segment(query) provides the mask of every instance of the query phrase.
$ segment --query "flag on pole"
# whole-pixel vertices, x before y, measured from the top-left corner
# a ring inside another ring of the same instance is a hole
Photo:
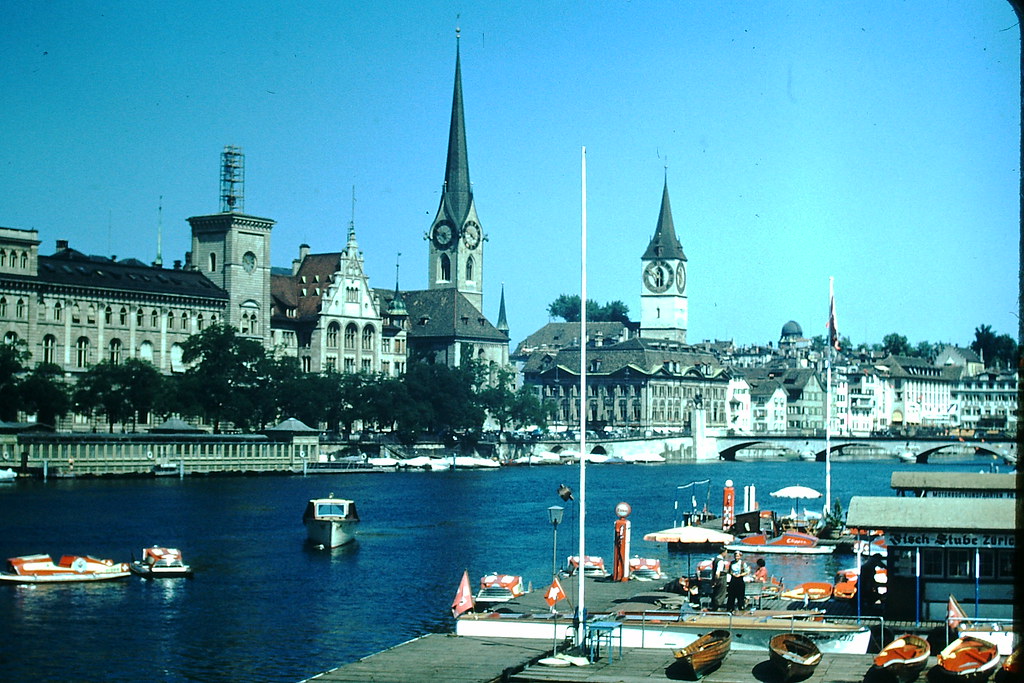
[[[947,617],[947,623],[951,629],[957,629],[963,619],[967,616],[953,595],[950,595],[948,600]]]
[[[828,340],[829,345],[837,351],[840,351],[840,340],[837,326],[834,299],[834,296],[830,294],[830,307],[827,327],[829,339]]]
[[[453,601],[451,608],[453,616],[456,617],[469,610],[473,609],[474,603],[470,587],[467,569],[462,578],[457,593]]]
[[[566,595],[556,576],[551,584],[547,589],[545,593],[545,600],[550,607],[553,607],[557,602],[566,598]]]

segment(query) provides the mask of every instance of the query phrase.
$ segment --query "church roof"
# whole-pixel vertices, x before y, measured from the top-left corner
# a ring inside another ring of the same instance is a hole
[[[39,255],[37,281],[60,286],[167,295],[173,295],[223,300],[228,298],[228,294],[197,270],[167,269],[148,266],[135,259],[119,261],[103,256],[88,255],[73,249],[65,248],[50,256]],[[4,278],[21,278],[16,275],[4,274]]]
[[[449,338],[472,339],[483,341],[508,342],[508,336],[499,330],[462,294],[452,287],[443,289],[419,290],[402,292],[408,314],[408,336],[415,338]],[[393,296],[392,292],[385,295],[388,300]],[[377,294],[384,294],[380,289]]]
[[[646,259],[675,259],[685,261],[687,260],[682,247],[676,235],[673,222],[666,179],[663,191],[663,195],[656,230],[642,258]]]
[[[457,226],[461,226],[469,213],[472,202],[472,191],[469,174],[461,78],[461,67],[460,52],[457,44],[455,77],[444,185],[441,201],[442,213]]]

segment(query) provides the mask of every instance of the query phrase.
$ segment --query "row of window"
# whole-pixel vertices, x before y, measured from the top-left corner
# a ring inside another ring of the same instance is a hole
[[[977,570],[979,579],[1011,579],[1015,576],[1014,567],[1014,550],[982,548],[977,550],[970,548],[920,548],[921,576],[928,578],[974,579],[975,575],[975,562],[977,558]],[[915,576],[915,551],[911,549],[897,550],[892,557],[894,551],[890,549],[890,557],[895,571],[902,576]]]
[[[368,352],[374,351],[376,346],[376,330],[372,325],[368,325],[362,329],[361,338],[361,350]],[[338,349],[341,327],[337,322],[331,322],[327,329],[325,344],[328,349]],[[345,350],[355,350],[357,337],[359,333],[358,327],[353,323],[349,323],[345,328],[343,341]]]
[[[79,337],[75,343],[72,363],[75,368],[86,369],[93,363],[93,345],[88,337]],[[63,360],[58,353],[59,347],[57,338],[51,334],[43,336],[42,345],[42,363],[62,364]],[[125,358],[123,341],[115,337],[107,343],[105,356],[102,360],[107,360],[112,363],[120,363]],[[138,348],[136,357],[150,362],[154,361],[154,345],[148,341],[143,341]],[[171,349],[172,366],[176,368],[180,365],[181,349],[180,345],[174,344]],[[4,335],[4,342],[8,344],[16,343],[19,339],[17,333],[10,331]]]
[[[29,255],[27,251],[21,251],[14,249],[9,250],[4,249],[0,249],[0,268],[19,268],[24,270],[28,268],[28,263]]]
[[[439,280],[447,282],[452,281],[452,266],[450,257],[446,254],[441,254],[439,261]],[[471,256],[467,258],[465,268],[465,280],[470,282],[474,280],[474,275],[475,263],[473,257]]]

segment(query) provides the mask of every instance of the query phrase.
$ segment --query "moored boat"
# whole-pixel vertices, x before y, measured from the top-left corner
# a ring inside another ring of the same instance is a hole
[[[661,571],[661,561],[658,559],[634,557],[629,559],[629,565],[630,577],[639,580],[658,580],[664,577]]]
[[[586,555],[584,565],[584,576],[589,577],[596,577],[601,578],[609,575],[605,567],[605,563],[602,557],[596,556]],[[574,555],[567,558],[570,574],[576,573],[579,568],[579,555]]]
[[[192,578],[192,568],[183,562],[181,550],[174,548],[151,546],[143,549],[141,559],[132,561],[130,568],[132,572],[144,578]]]
[[[480,588],[475,598],[475,602],[478,606],[485,607],[493,604],[502,603],[523,595],[527,592],[523,584],[522,576],[492,573],[481,577]]]
[[[1020,675],[1024,670],[1024,664],[1022,664],[1022,649],[1019,645],[1005,659],[996,674],[995,680],[999,683],[1007,683],[1020,680]]]
[[[10,483],[14,482],[17,478],[17,473],[11,468],[7,468],[3,469],[0,469],[0,483]]]
[[[126,577],[131,573],[126,563],[116,563],[108,559],[100,559],[89,556],[65,555],[55,564],[47,553],[9,558],[7,562],[7,571],[0,574],[0,580],[15,583],[50,583],[83,582],[118,579]]]
[[[334,548],[352,542],[355,538],[355,528],[359,521],[354,501],[345,499],[335,499],[332,494],[327,498],[313,499],[309,500],[303,514],[303,521],[307,529],[309,541],[315,545],[327,548]]]
[[[937,666],[933,669],[936,679],[969,683],[987,680],[999,666],[1000,656],[996,645],[984,639],[962,636],[948,645],[939,653]]]
[[[769,538],[767,534],[763,533],[752,534],[725,546],[727,550],[757,553],[815,554],[828,554],[834,551],[834,546],[824,546],[818,545],[818,539],[813,535],[792,531],[787,531],[774,538]]]
[[[814,641],[803,635],[796,633],[785,633],[774,636],[771,640],[769,647],[769,660],[781,674],[783,682],[794,680],[801,680],[811,676],[822,658],[822,654]]]
[[[724,629],[716,629],[701,636],[691,644],[680,650],[674,651],[675,662],[669,667],[674,669],[691,680],[697,680],[719,667],[731,649],[731,633]]]
[[[831,584],[824,582],[805,582],[791,589],[780,593],[779,597],[786,600],[795,600],[807,602],[824,602],[829,600],[832,596],[834,588]]]
[[[901,683],[909,683],[917,678],[926,665],[930,656],[930,646],[927,640],[919,636],[911,634],[904,634],[886,645],[874,658],[872,669],[878,675],[885,675]]]

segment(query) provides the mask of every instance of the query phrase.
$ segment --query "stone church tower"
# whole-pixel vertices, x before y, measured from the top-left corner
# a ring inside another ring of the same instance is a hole
[[[640,333],[641,338],[670,340],[685,344],[688,319],[688,302],[686,290],[686,257],[674,229],[666,178],[656,230],[642,258],[641,326]]]
[[[454,289],[463,294],[479,311],[483,311],[483,246],[485,238],[476,211],[469,174],[461,79],[460,54],[457,41],[455,79],[445,175],[439,208],[428,234],[428,289]]]

